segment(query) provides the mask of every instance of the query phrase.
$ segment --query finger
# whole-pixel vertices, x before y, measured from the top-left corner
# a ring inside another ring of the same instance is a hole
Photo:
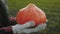
[[[32,21],[28,21],[30,22],[26,22],[25,24],[22,24],[24,25],[18,24],[13,27],[16,28],[16,29],[21,31],[29,27],[34,26],[34,22]]]
[[[23,33],[30,33],[40,31],[44,29],[45,29],[46,25],[47,24],[41,24],[36,27],[37,28],[27,29],[23,30]]]
[[[45,29],[45,28],[47,24],[45,23],[43,23],[39,25],[35,28],[39,30]]]
[[[28,21],[30,22],[26,22],[26,23],[22,25],[18,24],[14,26],[13,25],[13,30],[15,34],[17,31],[17,33],[21,33],[22,31],[23,30],[29,27],[34,26],[34,22],[32,21]]]
[[[31,21],[27,22],[20,27],[23,27],[24,29],[30,27],[31,27],[35,25],[34,22],[35,21]]]

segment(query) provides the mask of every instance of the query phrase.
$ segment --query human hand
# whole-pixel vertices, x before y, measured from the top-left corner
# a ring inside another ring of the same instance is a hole
[[[34,21],[30,21],[22,25],[21,24],[17,24],[17,25],[12,26],[13,27],[13,32],[14,32],[14,34],[21,34],[21,33],[25,33],[28,34],[33,32],[37,32],[42,30],[45,29],[46,25],[47,25],[46,23],[42,23],[37,26],[35,28],[29,28],[30,27],[34,26]],[[46,20],[46,22],[49,20]],[[29,28],[29,29],[28,28]]]
[[[42,30],[45,29],[45,28],[47,24],[46,23],[42,23],[37,26],[38,27],[27,29],[23,30],[22,32],[28,34],[33,32],[37,32]],[[45,21],[48,22],[48,20]]]
[[[30,21],[22,25],[21,24],[17,24],[13,26],[12,25],[12,29],[14,33],[15,34],[21,34],[23,30],[28,29],[26,28],[34,26],[34,22],[32,21]]]

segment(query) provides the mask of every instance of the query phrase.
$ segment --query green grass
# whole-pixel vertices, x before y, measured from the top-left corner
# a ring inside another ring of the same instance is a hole
[[[47,19],[50,21],[48,21],[46,29],[41,31],[42,32],[33,33],[36,34],[60,34],[60,0],[8,0],[8,4],[10,12],[10,15],[15,16],[16,16],[16,14],[20,9],[24,7],[30,3],[32,3],[39,7],[40,8],[46,13],[47,17]]]

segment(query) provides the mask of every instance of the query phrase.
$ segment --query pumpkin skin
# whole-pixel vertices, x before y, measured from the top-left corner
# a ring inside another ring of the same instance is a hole
[[[19,11],[16,17],[16,20],[18,24],[26,24],[24,23],[31,21],[32,19],[35,23],[35,26],[39,25],[39,24],[47,22],[46,21],[46,16],[44,12],[36,6],[34,4],[30,4],[28,5],[24,8],[20,10]]]

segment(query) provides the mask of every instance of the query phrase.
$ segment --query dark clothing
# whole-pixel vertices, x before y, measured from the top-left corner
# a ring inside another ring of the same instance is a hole
[[[5,1],[6,0],[0,0],[0,22],[3,26],[1,27],[5,27],[10,25],[10,23],[8,15],[8,7]]]
[[[6,27],[11,25],[9,20],[8,11],[8,6],[6,4],[5,0],[0,0],[0,34],[13,34],[12,27]]]

